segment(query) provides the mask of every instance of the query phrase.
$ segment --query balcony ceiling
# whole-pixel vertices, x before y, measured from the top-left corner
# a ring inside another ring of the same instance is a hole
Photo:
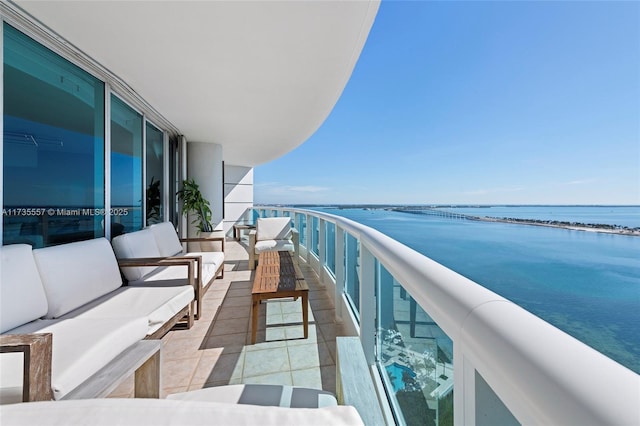
[[[14,2],[120,78],[185,135],[188,141],[222,144],[224,159],[229,164],[253,166],[270,161],[292,150],[310,137],[327,117],[344,89],[360,54],[378,9],[379,1],[261,1],[253,2],[207,1],[30,1]]]

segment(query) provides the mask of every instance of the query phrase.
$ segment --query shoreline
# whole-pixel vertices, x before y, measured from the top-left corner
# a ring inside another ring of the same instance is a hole
[[[636,236],[640,236],[640,230],[636,228],[632,229],[627,228],[601,227],[597,225],[593,226],[589,226],[582,224],[570,224],[547,222],[525,219],[496,218],[490,217],[485,217],[469,216],[469,219],[487,222],[509,223],[514,224],[537,226],[563,229],[588,232],[612,234],[617,235]]]
[[[515,218],[479,216],[451,212],[429,207],[417,209],[387,208],[384,209],[405,213],[416,214],[433,215],[486,222],[505,223],[546,227],[578,231],[640,237],[640,227],[630,228],[617,225],[599,224],[587,224],[575,222],[567,222],[548,220],[525,219]]]

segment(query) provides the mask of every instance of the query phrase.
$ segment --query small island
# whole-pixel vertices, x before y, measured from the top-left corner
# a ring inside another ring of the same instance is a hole
[[[538,226],[552,227],[573,230],[594,232],[615,234],[635,236],[640,236],[640,228],[631,228],[617,225],[584,223],[576,222],[570,222],[550,220],[542,220],[528,219],[512,218],[476,217],[474,216],[469,218],[475,220],[492,222],[511,223]]]

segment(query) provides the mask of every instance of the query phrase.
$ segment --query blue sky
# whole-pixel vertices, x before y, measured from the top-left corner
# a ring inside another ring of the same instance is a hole
[[[393,204],[640,204],[640,2],[527,2],[505,1],[479,2],[383,1],[358,63],[340,99],[326,121],[310,139],[285,156],[255,168],[254,191],[255,203],[310,204],[388,203]]]

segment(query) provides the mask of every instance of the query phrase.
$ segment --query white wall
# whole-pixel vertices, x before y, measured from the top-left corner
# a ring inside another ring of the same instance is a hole
[[[214,143],[187,142],[187,174],[188,178],[193,178],[198,185],[203,195],[210,203],[212,214],[212,222],[215,230],[222,230],[223,222],[223,175],[222,146]],[[188,233],[189,237],[195,237],[197,232],[195,226],[189,224]]]
[[[225,164],[224,171],[224,193],[225,207],[224,228],[226,235],[232,235],[232,226],[237,223],[244,223],[252,221],[250,209],[253,207],[253,168],[249,167],[230,165]]]

